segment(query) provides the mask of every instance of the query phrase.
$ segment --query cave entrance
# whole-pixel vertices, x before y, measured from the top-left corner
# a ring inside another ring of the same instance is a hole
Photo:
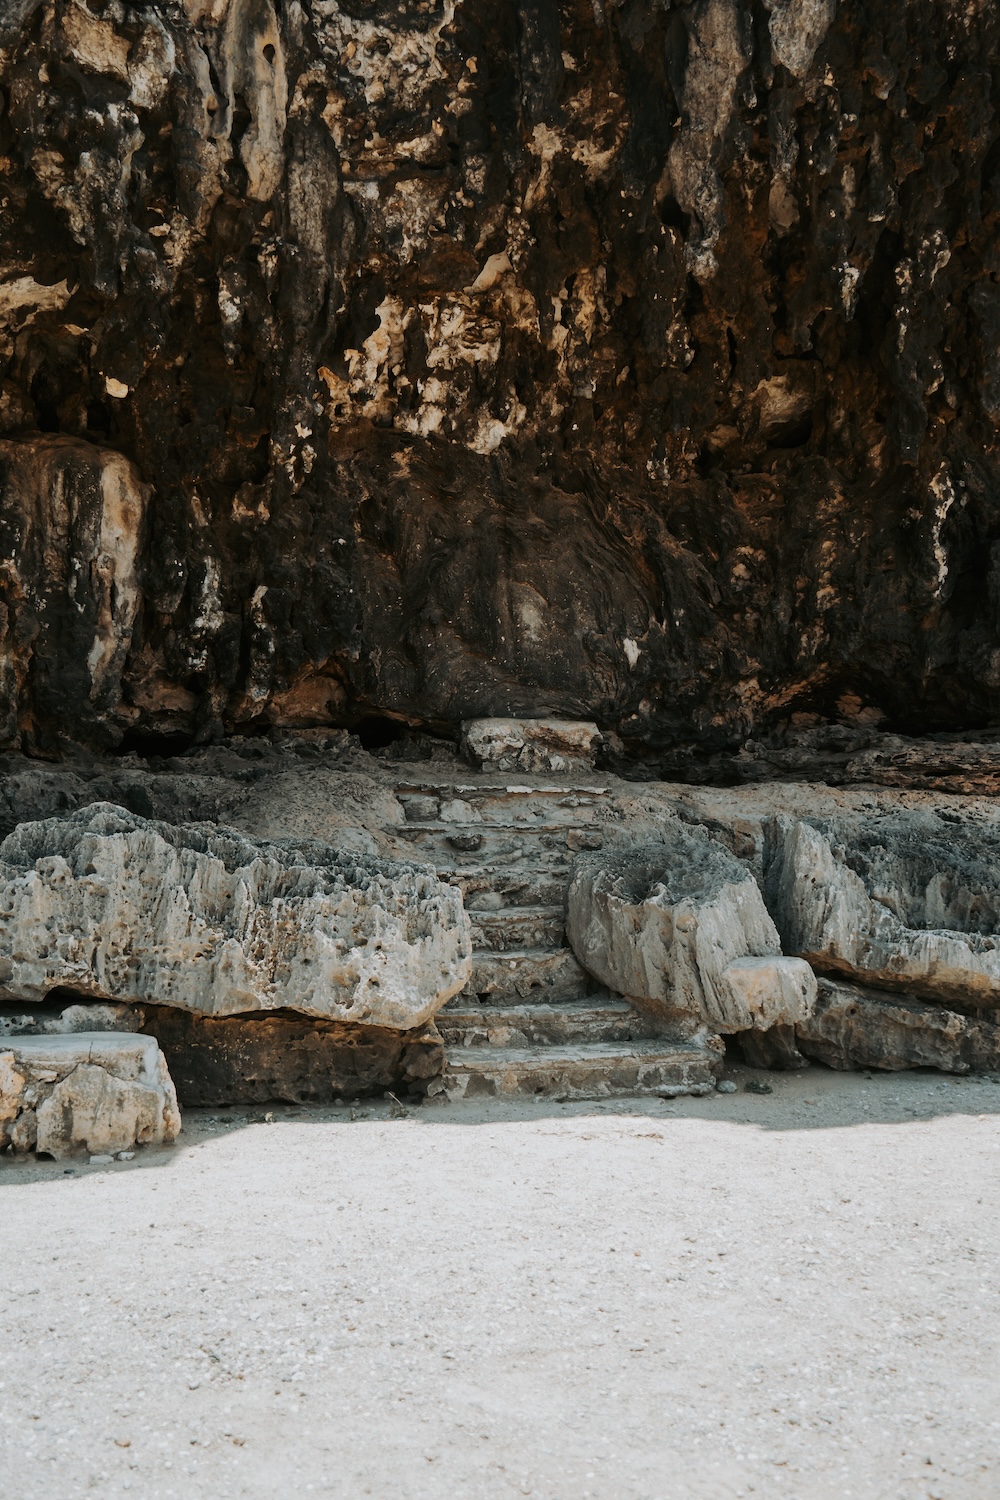
[[[403,721],[383,715],[368,715],[361,719],[354,730],[363,748],[367,751],[382,749],[401,741],[406,737],[410,726]]]

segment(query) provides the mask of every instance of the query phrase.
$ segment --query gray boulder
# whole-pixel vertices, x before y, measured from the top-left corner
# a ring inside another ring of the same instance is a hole
[[[527,773],[559,773],[592,767],[602,738],[596,723],[548,718],[530,719],[481,718],[464,722],[462,728],[462,752],[473,764],[485,770],[516,771]]]
[[[924,998],[960,1002],[963,1007],[1000,1004],[1000,837],[991,825],[929,812],[903,810],[880,816],[867,813],[779,822],[775,853],[767,877],[768,898],[786,950],[801,955],[819,970],[846,975],[876,987],[910,991]]]
[[[604,984],[633,999],[651,1002],[702,1021],[721,1033],[795,1023],[809,1014],[816,994],[815,979],[809,964],[782,956],[778,934],[756,883],[746,867],[702,830],[689,828],[679,822],[667,825],[663,842],[578,857],[568,897],[567,934],[579,961]]]
[[[37,1003],[56,987],[70,988],[86,998],[163,1004],[207,1016],[287,1008],[318,1017],[405,1029],[422,1025],[465,984],[470,972],[471,933],[459,890],[441,883],[429,870],[342,853],[315,842],[253,842],[234,832],[207,826],[176,826],[149,821],[110,804],[97,804],[65,817],[21,825],[0,844],[0,991],[6,998]]]

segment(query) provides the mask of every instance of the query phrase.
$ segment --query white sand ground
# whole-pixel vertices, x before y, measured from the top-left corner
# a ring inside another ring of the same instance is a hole
[[[0,1493],[8,1500],[64,1500],[77,1495],[188,1500],[322,1496],[467,1500],[524,1495],[561,1500],[701,1500],[749,1495],[817,1500],[995,1500],[1000,1493],[1000,1083],[915,1075],[839,1076],[815,1067],[803,1075],[769,1076],[771,1096],[744,1093],[749,1071],[733,1070],[740,1093],[672,1104],[431,1106],[395,1120],[381,1101],[350,1122],[347,1110],[191,1112],[178,1145],[111,1168],[0,1164],[3,1273],[0,1279]]]

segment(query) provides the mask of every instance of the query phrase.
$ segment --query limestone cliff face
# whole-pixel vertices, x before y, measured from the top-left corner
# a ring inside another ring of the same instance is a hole
[[[632,744],[729,746],[794,711],[876,710],[902,728],[986,723],[1000,702],[1000,238],[999,11],[982,0],[309,0],[5,0],[0,9],[0,552],[3,742],[45,751],[65,735],[111,745],[125,733],[209,736],[244,724],[349,722],[374,711],[443,730],[472,715],[535,713],[593,717]]]

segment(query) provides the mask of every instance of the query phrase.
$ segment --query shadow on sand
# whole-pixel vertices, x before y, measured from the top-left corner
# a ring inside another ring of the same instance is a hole
[[[390,1097],[363,1099],[341,1105],[280,1103],[185,1110],[183,1132],[172,1147],[138,1148],[132,1160],[92,1166],[86,1157],[59,1162],[30,1157],[0,1156],[0,1187],[75,1178],[99,1172],[118,1174],[171,1166],[185,1151],[237,1130],[276,1129],[289,1122],[334,1128],[379,1127],[380,1131],[407,1122],[421,1126],[501,1126],[546,1121],[560,1121],[570,1132],[580,1123],[617,1118],[672,1124],[695,1119],[772,1131],[813,1131],[869,1126],[917,1128],[923,1123],[951,1116],[1000,1117],[1000,1076],[950,1076],[926,1070],[894,1073],[838,1073],[816,1064],[801,1072],[773,1073],[729,1063],[724,1074],[737,1090],[701,1098],[615,1098],[598,1101],[557,1101],[549,1098],[479,1099],[452,1103],[436,1100],[401,1104]]]

